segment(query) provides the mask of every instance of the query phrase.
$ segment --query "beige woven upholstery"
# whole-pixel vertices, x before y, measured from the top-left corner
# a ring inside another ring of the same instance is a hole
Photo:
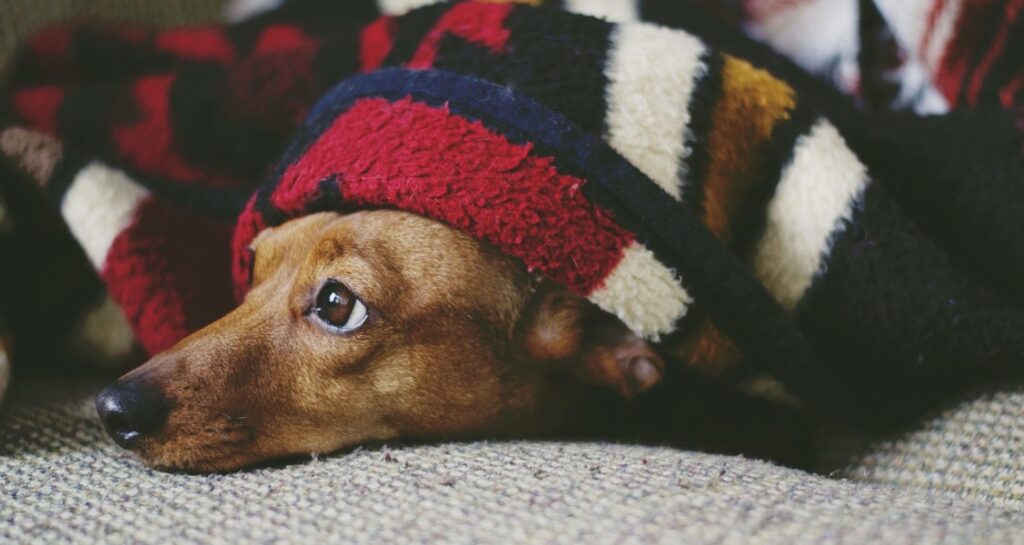
[[[531,442],[450,444],[402,448],[372,448],[287,466],[219,476],[194,476],[158,473],[144,468],[105,439],[95,419],[91,396],[98,384],[80,382],[18,382],[0,432],[0,542],[77,543],[468,543],[719,543],[792,545],[802,543],[1024,543],[1024,508],[943,493],[830,479],[749,460],[656,448],[617,445]]]
[[[911,487],[948,491],[979,500],[1024,511],[1024,382],[989,385],[967,393],[898,433],[879,438],[870,437],[847,430],[827,434],[822,445],[822,470],[834,476]]]

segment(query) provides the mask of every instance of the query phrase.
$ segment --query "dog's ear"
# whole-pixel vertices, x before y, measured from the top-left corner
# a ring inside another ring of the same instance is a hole
[[[566,369],[586,383],[612,388],[625,399],[630,399],[656,385],[662,380],[665,369],[665,359],[644,339],[633,332],[618,319],[554,282],[541,280],[534,291],[517,328],[517,336],[525,352],[534,360],[553,369]]]

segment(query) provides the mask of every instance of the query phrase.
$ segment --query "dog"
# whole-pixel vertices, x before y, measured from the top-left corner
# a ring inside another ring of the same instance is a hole
[[[242,181],[268,173],[263,137],[242,124],[195,129],[207,112],[242,98],[273,109],[292,102],[236,93],[256,87],[245,77],[230,85],[202,83],[214,95],[188,92],[192,78],[139,80],[129,103],[104,93],[104,122],[78,118],[85,96],[29,87],[15,97],[19,118],[44,133],[89,125],[118,162],[22,137],[0,138],[0,146],[48,192],[110,294],[73,330],[108,334],[103,317],[116,317],[135,334],[104,345],[126,355],[135,340],[153,359],[100,394],[96,405],[110,436],[157,468],[224,472],[268,459],[331,451],[375,440],[527,436],[571,428],[589,415],[601,392],[629,400],[653,389],[677,367],[736,380],[768,373],[817,410],[894,422],[930,405],[960,384],[1015,366],[1024,350],[1024,314],[1019,309],[1017,196],[995,176],[968,191],[974,177],[944,176],[944,162],[908,153],[908,165],[887,163],[884,118],[852,123],[803,92],[727,52],[715,52],[689,33],[640,23],[615,24],[538,7],[467,1],[371,22],[349,48],[365,73],[297,98],[292,115],[319,101],[266,182],[257,188]],[[8,313],[20,348],[29,330],[53,337],[75,284],[50,280],[36,293],[24,293],[45,264],[35,243],[16,260],[23,277],[0,284],[19,287],[20,310]],[[255,66],[278,70],[336,65],[310,61],[305,45],[295,55],[241,62],[227,81]],[[917,120],[900,138],[925,149],[953,142]],[[1017,129],[1003,118],[994,134],[1016,143]],[[930,177],[943,180],[951,190],[936,193]],[[939,120],[956,129],[958,116]],[[239,143],[254,135],[260,146]]]
[[[330,452],[363,443],[397,438],[528,437],[564,430],[577,420],[593,385],[607,387],[630,399],[661,382],[667,364],[661,353],[610,315],[556,283],[531,276],[522,264],[447,226],[405,212],[381,210],[348,214],[318,213],[263,232],[254,242],[253,287],[244,302],[235,310],[124,376],[97,396],[97,408],[104,426],[115,441],[155,467],[196,471],[225,471],[273,458]]]

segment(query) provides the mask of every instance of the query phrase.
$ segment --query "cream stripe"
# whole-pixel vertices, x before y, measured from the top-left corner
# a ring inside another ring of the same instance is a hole
[[[921,53],[925,64],[930,70],[935,71],[941,63],[949,41],[954,33],[957,22],[961,14],[962,0],[947,0],[945,5],[941,8],[926,50]]]
[[[826,120],[819,120],[809,133],[799,138],[795,147],[793,160],[784,170],[774,196],[769,204],[766,231],[757,248],[754,263],[756,275],[762,283],[786,309],[793,310],[820,269],[829,251],[833,234],[842,230],[851,216],[854,204],[864,190],[868,179],[865,167],[848,148],[836,128]]]
[[[439,3],[442,0],[377,0],[377,4],[381,13],[394,16],[402,15],[414,9],[428,5]]]
[[[124,173],[94,161],[88,165],[77,174],[62,200],[61,212],[71,231],[97,270],[101,270],[110,247],[117,236],[131,221],[134,213],[141,201],[150,195],[148,191],[134,182]]]
[[[625,23],[639,21],[640,16],[636,0],[565,0],[565,10],[575,13],[602,18],[614,23]]]
[[[636,333],[648,339],[656,340],[662,335],[673,331],[678,320],[684,316],[692,300],[674,273],[663,265],[652,252],[639,243],[635,243],[624,250],[623,259],[605,280],[602,286],[590,294],[588,298],[602,309],[615,315]]]
[[[617,25],[611,39],[612,47],[607,69],[609,84],[607,92],[608,110],[606,118],[609,144],[677,200],[681,197],[681,176],[685,176],[685,160],[691,153],[685,145],[691,116],[689,109],[691,96],[698,76],[706,70],[700,59],[705,49],[701,41],[687,33],[643,23]]]
[[[815,72],[825,71],[837,61],[855,59],[859,47],[858,26],[858,0],[813,0],[804,2],[786,3],[773,2],[765,3],[768,11],[747,25],[747,30],[757,39],[767,43],[780,52],[791,58],[806,69]]]
[[[875,0],[875,4],[878,10],[883,16],[886,22],[894,32],[895,36],[904,48],[915,52],[920,46],[926,29],[929,13],[934,3],[941,0],[916,0],[912,1],[904,0]]]

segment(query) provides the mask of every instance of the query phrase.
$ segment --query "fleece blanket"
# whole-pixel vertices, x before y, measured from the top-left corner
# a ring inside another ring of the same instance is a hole
[[[993,105],[936,117],[864,113],[840,93],[699,7],[674,1],[594,2],[541,5],[473,1],[429,6],[400,15],[393,1],[376,4],[298,2],[230,26],[156,31],[137,27],[82,25],[45,30],[28,43],[4,105],[8,127],[0,135],[16,232],[38,220],[36,194],[45,193],[71,233],[54,248],[80,248],[57,260],[31,243],[12,262],[38,261],[56,274],[42,295],[20,290],[5,295],[5,312],[46,322],[46,338],[63,328],[89,356],[126,361],[160,351],[228,310],[248,286],[248,243],[259,230],[311,211],[390,207],[427,215],[485,240],[613,313],[640,335],[684,348],[684,365],[734,381],[767,373],[814,406],[886,418],[924,405],[966,380],[1019,367],[1024,345],[1021,274],[1024,269],[1024,141],[1020,114],[981,93]],[[16,342],[30,345],[35,330],[11,320]],[[84,268],[97,270],[103,286],[66,275]],[[573,12],[651,21],[614,22]]]

